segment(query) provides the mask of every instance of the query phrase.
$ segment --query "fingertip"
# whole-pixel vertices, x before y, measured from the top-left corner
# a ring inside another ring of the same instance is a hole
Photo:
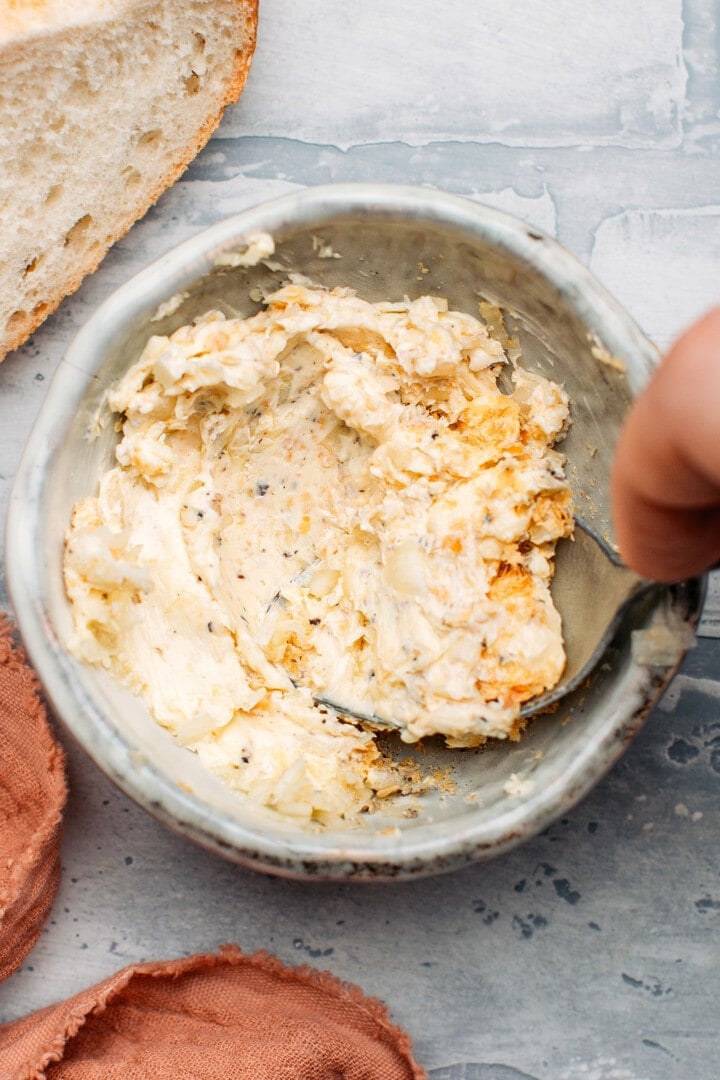
[[[671,344],[662,363],[661,368],[677,363],[684,364],[714,364],[720,344],[720,304],[709,310],[680,334]]]
[[[630,409],[616,446],[611,479],[611,494],[616,536],[621,556],[628,566],[646,577],[665,582],[675,581],[706,571],[720,555],[720,323],[720,307],[709,312],[677,340],[645,389]]]
[[[720,556],[720,508],[681,510],[645,503],[639,500],[630,504],[628,512],[616,519],[616,537],[621,558],[626,565],[644,578],[662,583],[673,583],[705,573],[718,563]]]

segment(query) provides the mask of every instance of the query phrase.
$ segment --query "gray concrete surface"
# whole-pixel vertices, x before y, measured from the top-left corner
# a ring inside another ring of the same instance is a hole
[[[234,941],[247,951],[266,947],[285,960],[325,967],[385,1000],[436,1080],[716,1080],[720,1045],[718,1030],[720,903],[720,590],[714,583],[697,646],[644,730],[616,768],[581,805],[535,840],[503,858],[441,878],[390,886],[296,884],[239,870],[173,836],[117,792],[79,750],[69,747],[71,793],[65,834],[63,883],[49,925],[21,971],[0,986],[0,1021],[7,1021],[70,993],[134,960],[176,956]],[[22,446],[64,347],[95,305],[142,264],[213,220],[297,186],[335,180],[391,180],[436,185],[508,209],[555,235],[591,267],[661,346],[720,296],[720,18],[713,0],[667,0],[631,5],[619,0],[483,1],[367,0],[351,9],[330,0],[263,0],[258,51],[246,93],[186,175],[113,250],[99,270],[0,370],[0,512],[1,518]],[[0,580],[0,606],[8,606],[4,578]]]

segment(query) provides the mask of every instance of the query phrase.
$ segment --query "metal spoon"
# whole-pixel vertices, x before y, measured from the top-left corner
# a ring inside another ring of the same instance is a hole
[[[551,593],[562,620],[567,665],[560,680],[551,690],[524,703],[520,714],[528,717],[553,705],[579,686],[591,673],[601,660],[627,609],[636,598],[650,589],[663,587],[638,575],[625,566],[610,545],[581,518],[576,517],[573,537],[558,543],[554,560],[555,570],[551,586]]]
[[[558,544],[555,557],[555,570],[550,592],[562,619],[565,640],[566,664],[561,680],[550,690],[526,702],[521,709],[521,716],[528,717],[550,707],[578,687],[599,663],[630,604],[643,593],[660,585],[639,576],[624,566],[609,544],[582,519],[576,516],[573,537]],[[353,710],[339,702],[323,696],[315,696],[316,703],[373,728],[396,729],[400,726],[389,718]]]
[[[550,707],[579,686],[591,673],[601,660],[628,607],[641,594],[659,585],[638,575],[623,565],[608,543],[580,518],[576,518],[573,538],[559,542],[555,557],[555,569],[551,590],[554,602],[561,616],[565,639],[566,665],[560,681],[550,690],[526,702],[521,709],[521,716],[529,717]],[[345,708],[340,703],[318,697],[316,702],[373,727],[398,728],[389,718],[364,715]]]

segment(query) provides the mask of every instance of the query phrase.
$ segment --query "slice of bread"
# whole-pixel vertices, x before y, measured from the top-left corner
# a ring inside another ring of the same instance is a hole
[[[109,248],[157,200],[210,137],[226,105],[238,99],[247,76],[255,44],[258,0],[0,0],[0,355],[18,346],[99,263]]]

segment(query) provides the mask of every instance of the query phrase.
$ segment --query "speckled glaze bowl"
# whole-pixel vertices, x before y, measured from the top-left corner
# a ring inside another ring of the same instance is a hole
[[[447,297],[451,306],[477,315],[479,299],[488,299],[505,309],[510,330],[520,338],[525,366],[564,382],[572,402],[573,426],[563,446],[579,510],[600,531],[612,538],[608,493],[609,464],[624,412],[655,362],[655,351],[630,318],[576,259],[551,239],[493,209],[434,190],[396,186],[340,185],[304,190],[222,221],[171,251],[120,288],[94,314],[71,345],[54,378],[24,454],[11,499],[7,546],[7,571],[12,600],[25,645],[58,716],[96,762],[132,798],[172,828],[228,858],[252,868],[288,876],[333,879],[391,879],[438,872],[501,853],[538,832],[571,807],[603,776],[632,738],[679,664],[702,604],[702,580],[657,590],[629,611],[594,676],[553,713],[535,718],[520,743],[491,745],[479,751],[453,751],[427,744],[417,760],[449,769],[456,790],[429,794],[417,818],[372,814],[347,830],[309,829],[254,809],[227,790],[148,716],[145,706],[99,671],[79,664],[65,648],[71,624],[61,573],[63,538],[75,500],[93,491],[100,473],[111,461],[116,434],[112,423],[104,423],[107,389],[137,356],[151,333],[168,333],[211,307],[242,316],[257,311],[258,288],[278,285],[295,271],[323,284],[350,286],[368,300],[411,298],[428,292]],[[271,261],[249,268],[220,265],[258,230],[271,232],[277,248]],[[664,653],[649,660],[634,645],[648,629],[664,638]],[[410,748],[398,742],[397,753],[406,758]]]

